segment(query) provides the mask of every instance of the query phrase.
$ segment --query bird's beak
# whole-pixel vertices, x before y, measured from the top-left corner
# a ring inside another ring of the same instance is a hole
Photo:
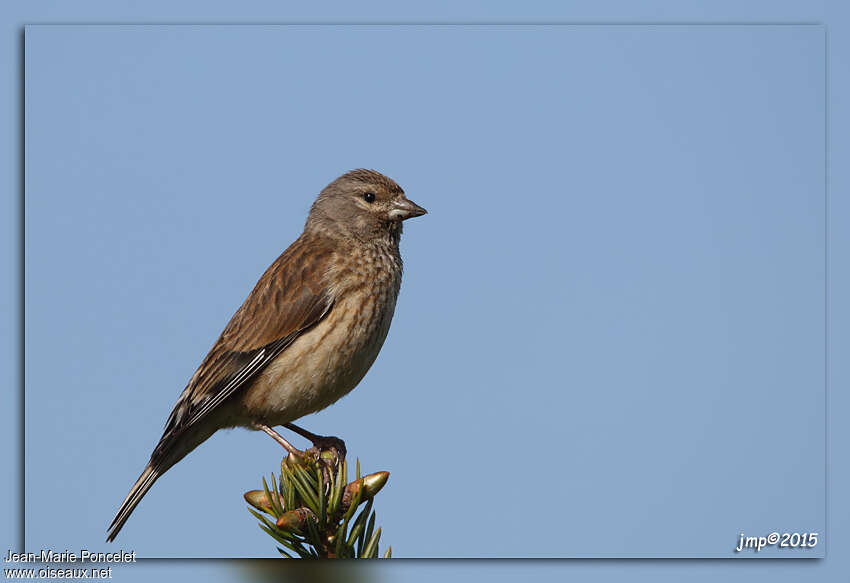
[[[395,220],[404,220],[415,217],[421,216],[427,213],[426,209],[423,208],[406,198],[402,198],[393,202],[393,207],[389,214],[390,219]]]

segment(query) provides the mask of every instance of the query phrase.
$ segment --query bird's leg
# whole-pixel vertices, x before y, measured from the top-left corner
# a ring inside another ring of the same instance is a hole
[[[345,458],[347,451],[344,441],[337,437],[333,436],[320,436],[306,430],[292,423],[286,423],[283,426],[311,441],[314,447],[319,450],[333,450],[337,455],[340,461]]]
[[[264,424],[257,422],[253,424],[256,429],[261,430],[270,436],[291,454],[303,457],[306,453],[296,448],[272,428]]]
[[[315,458],[322,468],[326,490],[329,490],[330,486],[333,482],[335,472],[339,470],[341,463],[345,458],[346,452],[346,446],[342,440],[333,436],[320,436],[306,430],[292,423],[286,423],[283,426],[309,440],[313,443],[313,447],[306,451],[305,455]],[[327,459],[322,456],[322,451],[330,451],[333,455],[333,459]]]

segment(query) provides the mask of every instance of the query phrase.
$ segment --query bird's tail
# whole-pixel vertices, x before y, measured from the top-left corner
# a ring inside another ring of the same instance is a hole
[[[157,464],[156,466],[149,463],[133,486],[121,505],[116,515],[108,528],[108,533],[107,542],[112,542],[116,537],[138,504],[148,491],[167,468],[160,468]]]
[[[213,424],[192,428],[187,431],[166,431],[154,450],[148,463],[120,507],[108,529],[107,542],[112,542],[116,537],[134,510],[148,491],[161,476],[200,444],[210,437],[219,426]]]

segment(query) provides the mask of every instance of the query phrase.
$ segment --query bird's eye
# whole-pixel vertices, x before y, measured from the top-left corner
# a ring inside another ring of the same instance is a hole
[[[368,203],[373,203],[375,200],[375,194],[371,192],[368,192],[363,195],[363,199]]]

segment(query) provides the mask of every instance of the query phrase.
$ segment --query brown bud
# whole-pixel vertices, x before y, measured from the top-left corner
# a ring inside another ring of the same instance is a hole
[[[253,507],[264,512],[271,512],[271,505],[263,490],[252,490],[244,494],[245,500]]]
[[[283,530],[300,533],[303,532],[306,520],[310,519],[316,521],[316,518],[312,511],[304,507],[286,512],[279,517],[276,523],[277,527]]]
[[[303,456],[294,453],[290,453],[285,460],[285,464],[290,467],[301,466],[303,467],[306,466],[306,458]]]
[[[342,505],[345,509],[350,505],[356,493],[361,490],[360,503],[366,502],[370,498],[374,496],[381,490],[388,480],[389,476],[389,472],[384,471],[367,475],[346,485],[343,495]]]

